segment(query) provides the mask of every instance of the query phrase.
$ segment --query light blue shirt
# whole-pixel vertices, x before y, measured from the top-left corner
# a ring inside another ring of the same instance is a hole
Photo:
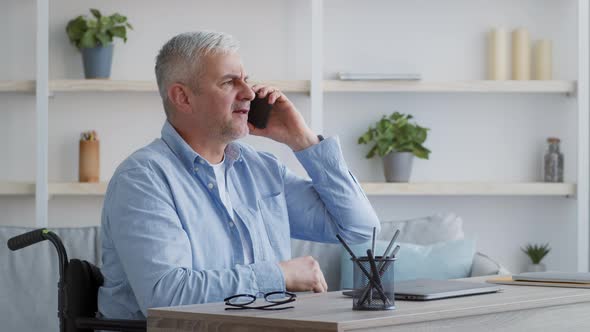
[[[222,301],[226,297],[239,293],[254,294],[285,289],[285,279],[277,262],[291,259],[290,238],[336,243],[338,233],[351,244],[369,241],[374,226],[379,230],[378,218],[361,188],[344,163],[338,138],[328,138],[316,145],[294,153],[312,180],[299,178],[269,153],[258,152],[248,145],[236,142],[229,144],[225,152],[227,186],[234,212],[234,219],[222,204],[212,167],[182,139],[167,120],[162,129],[162,137],[132,154],[116,170],[107,188],[102,215],[102,271],[105,281],[98,294],[98,307],[101,314],[109,318],[144,319],[149,308]],[[241,237],[236,225],[238,221],[246,232],[254,262],[245,266]]]

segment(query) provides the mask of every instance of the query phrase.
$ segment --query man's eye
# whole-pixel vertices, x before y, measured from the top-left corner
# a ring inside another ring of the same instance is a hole
[[[233,80],[229,80],[231,81],[227,81],[223,82],[224,85],[229,84],[233,84]]]

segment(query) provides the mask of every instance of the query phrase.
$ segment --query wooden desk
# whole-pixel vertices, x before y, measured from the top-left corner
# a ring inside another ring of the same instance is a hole
[[[397,309],[392,311],[353,311],[351,298],[343,296],[340,291],[321,294],[303,294],[294,302],[295,308],[276,312],[255,310],[225,311],[223,303],[204,304],[164,308],[148,309],[148,331],[158,332],[169,331],[386,331],[478,331],[590,331],[590,289],[560,288],[503,285],[504,292],[500,293],[422,302],[396,301]],[[486,278],[474,278],[465,280],[482,281]]]

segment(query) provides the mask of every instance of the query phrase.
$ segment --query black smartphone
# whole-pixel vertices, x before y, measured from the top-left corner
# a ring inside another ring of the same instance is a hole
[[[248,122],[252,123],[256,128],[262,129],[266,128],[270,114],[272,109],[272,105],[268,103],[269,94],[264,98],[260,98],[256,96],[255,99],[251,101],[250,105],[250,109],[248,113]]]

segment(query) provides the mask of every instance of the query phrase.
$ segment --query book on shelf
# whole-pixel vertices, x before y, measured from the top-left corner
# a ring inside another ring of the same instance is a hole
[[[340,80],[393,80],[408,81],[406,80],[414,81],[421,80],[421,75],[417,73],[375,73],[353,72],[339,72],[338,76]]]

